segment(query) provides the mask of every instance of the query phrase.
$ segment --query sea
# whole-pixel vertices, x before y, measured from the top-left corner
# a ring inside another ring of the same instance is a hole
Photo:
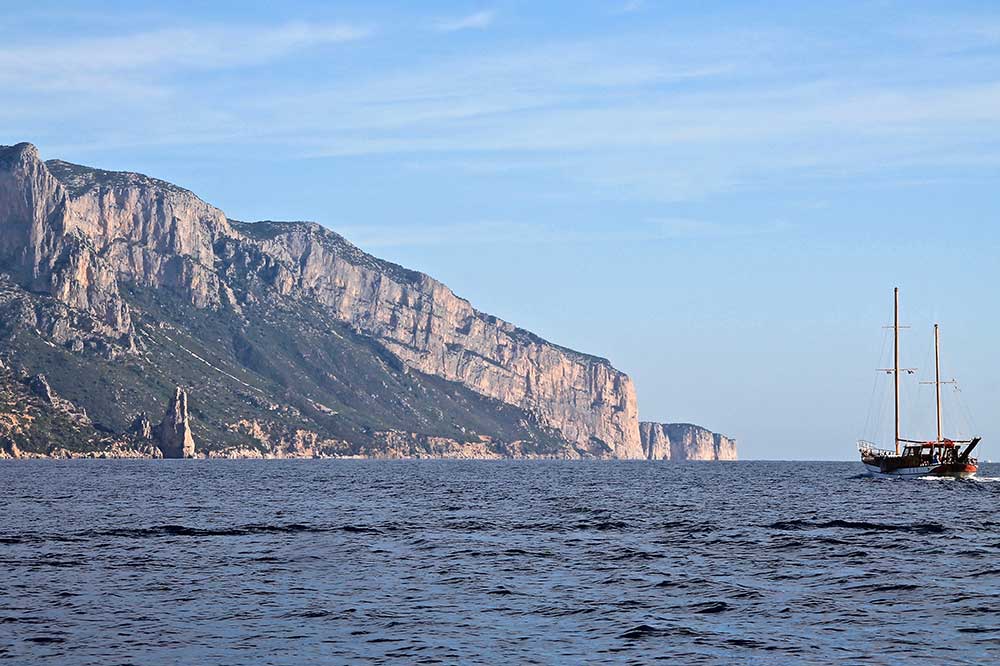
[[[703,463],[538,461],[192,460],[46,460],[0,462],[0,662],[15,664],[125,665],[484,664],[998,664],[1000,654],[1000,465],[985,465],[981,480],[876,480],[862,476],[860,463],[778,462]]]

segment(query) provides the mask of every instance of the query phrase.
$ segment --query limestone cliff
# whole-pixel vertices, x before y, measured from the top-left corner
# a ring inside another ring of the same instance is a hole
[[[443,451],[434,441],[453,441],[464,451],[489,450],[490,455],[645,458],[633,381],[606,360],[566,349],[477,309],[436,280],[366,254],[329,229],[307,222],[236,222],[183,188],[139,174],[104,171],[56,160],[42,162],[34,145],[19,144],[0,149],[0,335],[11,342],[12,355],[43,370],[58,389],[73,395],[107,423],[125,433],[136,412],[157,409],[163,385],[200,385],[215,392],[195,426],[203,429],[205,446],[253,446],[237,423],[259,422],[273,428],[314,432],[319,440],[346,442],[349,451]],[[96,372],[107,385],[102,395],[86,388],[87,374]],[[280,405],[280,418],[269,405]]]
[[[129,311],[119,292],[114,270],[86,231],[72,223],[73,201],[61,183],[40,160],[36,147],[23,143],[10,147],[0,147],[0,266],[18,282],[29,289],[51,294],[64,304],[89,314],[99,332],[112,337],[126,335],[130,329]]]
[[[594,455],[641,458],[636,397],[630,377],[614,369],[608,361],[556,346],[516,326],[478,311],[437,280],[366,255],[338,235],[312,223],[261,223],[240,226],[247,236],[259,239],[259,248],[269,260],[275,287],[281,294],[307,294],[326,306],[337,318],[370,335],[374,335],[410,367],[460,383],[477,392],[537,414],[542,423],[559,429],[568,440]],[[236,248],[231,260],[244,248]]]
[[[223,213],[182,188],[137,174],[102,171],[55,160],[43,164],[31,144],[0,148],[0,266],[25,288],[51,295],[55,300],[91,317],[86,329],[118,342],[119,352],[132,346],[133,318],[123,290],[130,288],[169,289],[200,309],[234,308],[271,299],[311,300],[322,305],[333,317],[378,340],[409,368],[458,383],[483,396],[523,409],[586,455],[641,458],[635,393],[631,380],[604,360],[558,347],[508,323],[477,311],[438,281],[369,256],[333,232],[308,223],[232,224]]]
[[[640,422],[640,428],[644,457],[650,460],[707,460],[712,461],[737,460],[736,441],[727,437],[692,424],[664,424],[649,422]]]

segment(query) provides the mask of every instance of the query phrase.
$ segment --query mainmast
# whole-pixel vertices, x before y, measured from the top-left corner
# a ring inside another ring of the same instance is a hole
[[[934,324],[935,350],[935,382],[936,396],[937,442],[943,442],[942,413],[941,390],[940,363],[940,345],[939,324]]]
[[[900,452],[900,397],[899,374],[900,370],[899,365],[899,289],[897,286],[894,290],[894,322],[893,326],[894,334],[894,363],[893,367],[894,387],[895,442],[895,452],[898,456]]]
[[[941,381],[940,368],[940,338],[939,325],[935,323],[934,328],[935,360],[935,380],[932,382],[921,382],[924,384],[934,384],[936,393],[936,406],[937,440],[938,443],[945,441],[943,434],[943,417],[941,387],[945,384],[955,384],[955,380],[945,381]]]

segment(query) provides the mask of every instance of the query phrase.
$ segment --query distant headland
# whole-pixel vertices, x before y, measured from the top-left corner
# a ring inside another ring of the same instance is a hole
[[[435,279],[367,254],[337,234],[313,222],[238,222],[181,187],[136,173],[102,171],[57,160],[43,162],[33,144],[0,147],[0,457],[176,457],[573,458],[685,460],[735,460],[736,441],[694,425],[640,423],[633,381],[604,359],[564,348],[477,309]]]

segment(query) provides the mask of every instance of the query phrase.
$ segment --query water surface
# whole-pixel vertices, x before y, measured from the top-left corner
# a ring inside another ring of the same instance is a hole
[[[955,481],[880,481],[860,477],[860,463],[731,463],[364,461],[74,461],[0,462],[4,516],[0,526],[0,660],[18,664],[502,664],[648,663],[663,659],[686,664],[983,664],[1000,662],[1000,483]],[[983,475],[1000,478],[996,464]]]

